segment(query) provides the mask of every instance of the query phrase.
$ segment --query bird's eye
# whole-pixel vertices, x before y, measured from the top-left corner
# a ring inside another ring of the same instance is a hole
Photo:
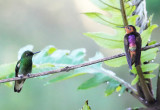
[[[128,27],[129,30],[132,30],[130,29],[132,28]]]

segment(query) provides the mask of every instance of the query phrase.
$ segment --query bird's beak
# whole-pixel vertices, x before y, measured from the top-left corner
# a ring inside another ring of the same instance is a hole
[[[36,54],[42,51],[39,51],[32,54]]]
[[[124,28],[126,27],[117,26],[116,27],[120,28]]]

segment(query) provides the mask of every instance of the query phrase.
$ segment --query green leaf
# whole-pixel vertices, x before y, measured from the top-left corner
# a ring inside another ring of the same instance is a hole
[[[136,77],[132,80],[131,85],[135,85],[139,80],[139,76],[137,74]]]
[[[119,92],[120,91],[122,87],[120,86],[119,85],[116,89],[116,92]]]
[[[136,15],[133,15],[135,16],[128,17],[128,23],[131,25],[135,26],[136,22],[136,19],[140,16]],[[138,27],[135,28],[138,30]]]
[[[152,48],[154,49],[145,50],[147,51],[142,51],[141,59],[141,63],[142,62],[150,61],[156,58],[158,50],[160,49],[157,48]]]
[[[53,46],[47,46],[47,47],[40,52],[40,53],[35,56],[34,55],[33,62],[34,63],[36,67],[33,70],[33,72],[40,72],[49,71],[55,69],[62,68],[66,66],[69,66],[82,63],[83,61],[84,63],[85,51],[86,53],[85,49],[78,49],[74,50],[71,52],[68,50],[63,50],[57,49]],[[70,78],[72,77],[71,74],[63,75],[66,77],[63,77],[59,76],[59,78],[57,77],[52,81],[54,82],[60,80],[61,78],[66,79]],[[73,76],[75,76],[80,75],[85,73],[81,73],[79,74],[72,74]],[[47,76],[43,76],[41,77],[45,77]],[[39,60],[40,59],[42,60]]]
[[[144,78],[148,79],[152,79],[153,78],[157,76],[153,74],[144,74]]]
[[[57,49],[53,47],[51,47],[51,49],[50,47],[46,53],[48,54],[46,55],[50,55],[56,51]]]
[[[137,7],[133,5],[133,6],[128,4],[127,2],[125,5],[126,16],[127,15],[128,16],[132,16],[132,14],[136,8]],[[133,24],[130,24],[130,21],[129,24],[131,25]],[[135,25],[135,24],[134,23],[134,25]]]
[[[106,0],[108,1],[104,0],[91,0],[93,3],[106,12],[110,14],[108,15],[112,15],[108,17],[109,16],[107,16],[110,22],[118,24],[122,26],[123,24],[123,18],[122,20],[120,9],[119,0],[116,1],[116,2],[112,0]]]
[[[143,66],[142,67],[142,71],[144,72],[153,71],[159,67],[159,64],[155,63],[149,63],[151,64],[146,64]]]
[[[102,71],[103,67],[102,69],[102,63],[96,63],[98,64],[94,64],[86,67],[75,69],[74,71],[67,73],[62,74],[56,77],[55,77],[46,83],[48,84],[59,81],[67,79],[81,75],[88,73],[96,74],[100,73],[101,74],[100,72],[104,72]],[[89,59],[89,61],[95,60],[103,57],[101,53],[96,53],[96,55],[92,58]],[[106,71],[109,75],[110,74],[114,75],[114,73],[108,70],[109,71],[105,70],[105,73]],[[79,57],[81,57],[80,55]],[[102,76],[104,76],[103,74]],[[78,57],[77,58],[78,60]]]
[[[144,78],[146,79],[150,79],[155,77],[157,75],[151,74],[144,74]],[[132,80],[131,85],[135,85],[139,80],[139,76],[137,74],[136,77]]]
[[[120,38],[116,36],[112,36],[105,33],[88,33],[90,32],[83,34],[91,38],[99,45],[106,48],[123,48],[124,43],[123,43],[122,39],[120,40],[117,39]]]
[[[149,19],[148,26],[151,26],[152,22],[152,17],[153,19],[154,14],[153,14],[149,16]]]
[[[61,49],[57,50],[54,46],[49,45],[51,46],[48,46],[45,48],[38,54],[33,57],[33,63],[36,64],[52,63],[55,64],[53,63],[58,62],[58,64],[63,64],[64,61],[65,63],[68,62],[70,62],[70,59],[68,58],[67,57],[70,52],[69,50],[59,50]],[[40,59],[42,60],[39,60]]]
[[[13,83],[14,82],[6,82],[5,85],[9,87],[12,87]]]
[[[120,84],[116,81],[112,81],[111,83],[109,82],[106,89],[105,94],[105,96],[108,96],[112,94]]]
[[[151,41],[148,43],[149,46],[157,43],[157,41],[155,40]]]
[[[148,72],[153,71],[159,67],[159,64],[155,63],[149,63],[151,64],[146,64],[141,66],[143,72]],[[133,67],[131,71],[132,73],[137,74],[136,68],[133,66],[131,67]]]
[[[112,19],[100,13],[94,12],[87,12],[89,13],[84,13],[86,16],[101,24],[108,26],[110,26],[114,28],[114,27],[122,25],[123,24],[117,24],[111,21],[110,20]]]
[[[45,85],[46,85],[56,82],[64,80],[78,76],[86,74],[87,73],[78,73],[68,72],[70,73],[65,73],[61,75],[57,76],[54,78],[53,78],[46,83]]]
[[[85,103],[85,104],[82,108],[81,110],[91,110],[90,106],[88,104],[88,99]]]
[[[122,56],[124,57],[121,57],[114,59],[106,61],[105,62],[106,65],[113,67],[119,67],[123,65],[127,64],[126,56]]]
[[[0,79],[2,79],[9,76],[10,75],[15,73],[15,70],[16,62],[8,64],[0,65]]]
[[[121,88],[119,95],[121,96],[125,91],[126,89],[126,87],[122,85]]]
[[[145,30],[143,31],[141,35],[142,41],[142,47],[144,47],[146,45],[150,38],[151,34],[153,30],[154,29],[158,27],[159,26],[155,24],[150,26]]]
[[[119,10],[120,10],[120,7],[119,2],[120,4],[119,0],[91,0],[92,2],[100,8],[106,11],[109,10],[114,10],[112,11]]]
[[[110,78],[102,73],[97,73],[97,74],[93,76],[95,77],[93,77],[80,85],[78,88],[79,89],[86,89],[97,86],[109,80]]]
[[[32,70],[33,75],[34,73],[38,73],[42,72],[49,71],[56,69],[55,65],[54,65],[50,63],[46,63],[42,64],[39,64],[33,65]],[[43,76],[37,77],[38,78],[43,78],[41,79],[48,77],[48,75]]]
[[[97,86],[107,81],[111,82],[110,83],[111,85],[113,81],[115,82],[111,76],[114,75],[115,75],[112,71],[106,70],[102,68],[102,63],[99,63],[85,67],[74,70],[73,72],[65,73],[56,77],[55,77],[48,82],[47,84],[53,83],[54,82],[63,80],[77,76],[88,73],[94,74],[94,77],[81,84],[78,88],[79,89],[86,89]],[[89,61],[95,60],[103,57],[101,53],[96,53],[95,57],[89,59]]]

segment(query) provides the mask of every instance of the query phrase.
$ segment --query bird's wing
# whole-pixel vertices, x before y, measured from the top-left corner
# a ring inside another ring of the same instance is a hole
[[[135,62],[135,66],[140,65],[140,61],[141,53],[141,43],[142,41],[139,33],[137,33],[136,36],[136,53]]]
[[[15,70],[15,77],[18,77],[18,74],[20,66],[20,60],[19,60],[16,65]]]
[[[129,48],[128,35],[125,35],[124,40],[124,44],[126,56],[128,64],[130,69],[132,69],[132,66],[131,61],[132,63],[131,57],[129,52]]]

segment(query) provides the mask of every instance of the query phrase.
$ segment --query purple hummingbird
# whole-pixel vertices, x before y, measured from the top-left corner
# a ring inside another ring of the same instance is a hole
[[[124,27],[126,32],[126,35],[124,37],[124,44],[126,56],[128,64],[130,69],[132,69],[132,66],[135,62],[135,67],[138,65],[140,65],[141,49],[141,43],[142,41],[139,33],[137,32],[135,27],[131,25],[126,26]]]

